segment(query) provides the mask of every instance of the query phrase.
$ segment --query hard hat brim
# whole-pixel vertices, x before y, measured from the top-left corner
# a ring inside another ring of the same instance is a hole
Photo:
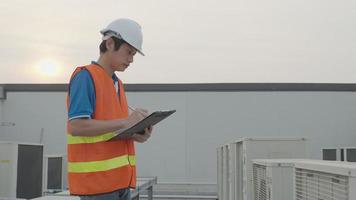
[[[117,35],[113,33],[109,33],[104,35],[104,33],[107,31],[102,30],[104,31],[99,31],[103,34],[102,39],[102,40],[106,40],[112,37],[115,37],[123,40],[122,38],[117,36]],[[143,56],[145,56],[145,54],[141,51],[136,48],[126,41],[124,39],[124,41],[134,48],[135,48],[136,51]]]

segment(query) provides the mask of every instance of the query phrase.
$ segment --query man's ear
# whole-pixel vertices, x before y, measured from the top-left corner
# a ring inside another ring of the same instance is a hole
[[[107,50],[112,51],[114,50],[114,42],[112,38],[108,38],[106,41],[106,46]]]

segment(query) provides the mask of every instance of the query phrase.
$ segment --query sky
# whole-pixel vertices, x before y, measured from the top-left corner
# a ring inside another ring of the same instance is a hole
[[[75,67],[85,65],[98,58],[101,36],[99,31],[113,20],[119,18],[131,18],[141,24],[144,38],[143,47],[146,56],[136,55],[134,63],[124,72],[117,75],[126,83],[264,83],[268,82],[279,83],[355,83],[356,76],[356,1],[352,0],[231,0],[116,0],[63,0],[59,1],[41,0],[1,0],[0,5],[0,60],[0,84],[7,83],[67,83],[71,74]]]

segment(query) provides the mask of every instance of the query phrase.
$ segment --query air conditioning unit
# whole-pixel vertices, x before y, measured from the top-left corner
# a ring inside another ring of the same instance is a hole
[[[253,186],[254,200],[292,200],[294,195],[293,191],[294,183],[294,166],[295,162],[301,161],[303,159],[254,159],[253,162]]]
[[[338,148],[325,148],[323,149],[322,150],[322,160],[336,161],[340,161],[342,158],[340,150],[342,149]]]
[[[326,148],[322,149],[322,160],[339,161],[356,162],[356,147],[339,147],[337,148]]]
[[[346,147],[342,148],[343,150],[344,155],[343,158],[344,156],[345,161],[350,162],[356,162],[356,147]]]
[[[39,144],[30,144],[11,142],[0,142],[0,197],[7,198],[22,198],[29,199],[38,197],[42,196],[42,181],[43,159],[43,145]]]
[[[219,200],[228,199],[230,181],[229,178],[230,178],[229,171],[230,173],[229,166],[230,166],[229,162],[231,162],[230,157],[229,159],[230,146],[228,143],[217,148],[218,162],[217,170],[218,170],[217,176],[218,182],[218,188]]]
[[[356,164],[347,162],[335,161],[309,160],[311,161],[307,161],[299,162],[295,163],[295,175],[294,196],[294,200],[315,200],[356,200]]]
[[[45,155],[44,158],[44,167],[43,174],[44,180],[43,178],[44,191],[49,192],[54,192],[61,191],[65,189],[66,189],[67,171],[66,156],[64,155]]]
[[[219,200],[251,200],[253,197],[253,176],[252,159],[271,159],[302,158],[306,158],[306,139],[302,138],[243,138],[229,144],[223,145],[226,147],[219,147],[227,152],[220,153],[218,149],[218,194]],[[219,167],[219,160],[221,160],[220,164],[224,164]],[[223,160],[227,158],[227,162]]]
[[[4,85],[0,85],[0,101],[2,99],[6,99],[6,95],[5,86]]]

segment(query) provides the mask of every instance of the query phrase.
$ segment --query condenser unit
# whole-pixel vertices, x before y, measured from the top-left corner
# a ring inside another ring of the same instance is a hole
[[[7,198],[22,198],[29,199],[38,197],[42,196],[42,181],[43,159],[43,145],[37,144],[29,144],[10,142],[0,142],[0,197]]]
[[[293,200],[294,174],[294,166],[295,162],[301,161],[303,159],[254,159],[253,162],[253,188],[254,200]]]
[[[306,156],[305,146],[306,140],[303,138],[243,138],[225,145],[218,150],[218,192],[219,200],[252,200],[253,196],[253,176],[252,159],[276,159],[299,158],[305,158]],[[219,160],[220,164],[224,164],[219,167]],[[225,151],[227,152],[220,152]]]
[[[325,148],[323,149],[322,150],[322,160],[336,161],[340,161],[342,158],[340,148]]]
[[[43,178],[44,191],[51,192],[61,191],[65,189],[66,189],[67,172],[66,167],[66,156],[64,155],[45,155],[44,158],[44,167],[43,174],[44,180]]]
[[[326,148],[322,149],[322,160],[339,161],[356,162],[356,147],[339,147],[335,148]]]
[[[5,99],[6,99],[6,93],[4,85],[0,85],[0,100]]]
[[[356,147],[346,147],[342,148],[343,150],[344,155],[343,158],[344,156],[345,161],[350,162],[356,162]]]
[[[356,164],[347,162],[337,161],[333,161],[311,160],[307,161],[299,162],[295,163],[295,173],[294,196],[294,200],[356,200]]]
[[[218,163],[217,168],[218,190],[219,200],[225,200],[229,199],[228,197],[229,193],[230,177],[229,172],[230,174],[229,166],[230,166],[229,162],[231,162],[230,158],[229,157],[230,148],[230,144],[226,144],[217,148],[217,158],[218,160],[217,165]]]

